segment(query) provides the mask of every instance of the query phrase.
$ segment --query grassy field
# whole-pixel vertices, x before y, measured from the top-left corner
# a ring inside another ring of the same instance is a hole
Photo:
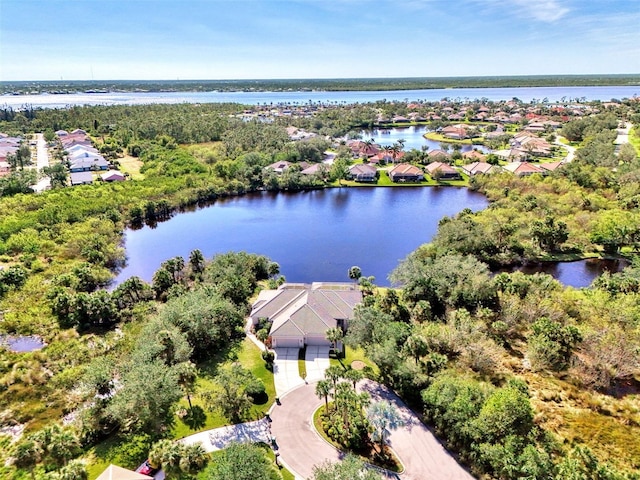
[[[127,155],[117,160],[120,164],[120,170],[125,173],[129,174],[131,179],[136,180],[140,180],[144,179],[144,174],[140,174],[140,170],[143,164],[143,163],[140,159]]]

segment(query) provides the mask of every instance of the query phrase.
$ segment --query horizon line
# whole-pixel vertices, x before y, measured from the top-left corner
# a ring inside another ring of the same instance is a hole
[[[423,80],[436,79],[442,80],[449,79],[494,78],[541,78],[564,77],[640,77],[640,72],[636,73],[579,73],[563,74],[559,73],[549,74],[518,74],[496,75],[466,75],[444,76],[412,76],[390,77],[288,77],[266,78],[220,78],[216,79],[210,78],[196,78],[180,79],[158,78],[152,79],[130,78],[108,79],[32,79],[10,80],[0,80],[0,83],[32,82],[108,82],[112,81],[119,82],[129,81],[142,82],[228,82],[251,81],[359,81],[366,80]]]

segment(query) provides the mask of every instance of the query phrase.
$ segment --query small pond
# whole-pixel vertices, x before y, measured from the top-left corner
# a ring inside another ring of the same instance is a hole
[[[8,349],[14,352],[21,353],[34,351],[42,348],[47,345],[42,339],[36,336],[22,336],[0,335],[0,345],[8,346]]]
[[[546,262],[532,263],[508,269],[499,270],[508,272],[519,271],[528,274],[541,273],[545,273],[550,275],[565,285],[577,288],[588,287],[600,275],[606,271],[613,272],[619,272],[630,264],[625,260],[599,259],[595,258],[569,262]]]

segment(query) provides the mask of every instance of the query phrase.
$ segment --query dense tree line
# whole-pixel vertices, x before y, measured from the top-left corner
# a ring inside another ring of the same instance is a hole
[[[553,409],[556,401],[579,408],[592,408],[566,394],[580,387],[585,398],[616,404],[615,394],[622,385],[633,384],[640,371],[640,298],[637,287],[637,265],[620,273],[603,275],[591,288],[580,291],[564,288],[549,276],[542,274],[502,273],[492,277],[487,267],[473,257],[444,252],[431,246],[423,246],[402,261],[390,278],[403,288],[400,293],[390,290],[365,298],[364,304],[357,308],[345,340],[348,345],[362,347],[379,368],[381,378],[415,406],[423,409],[427,418],[446,442],[479,475],[505,479],[518,478],[560,479],[580,475],[574,478],[637,478],[624,472],[639,458],[640,451],[633,449],[623,461],[613,453],[619,445],[579,438],[565,447],[561,439],[568,431],[558,427],[568,413]],[[614,438],[631,438],[637,434],[637,424],[621,411],[610,422]],[[554,395],[545,392],[556,391],[563,392]]]

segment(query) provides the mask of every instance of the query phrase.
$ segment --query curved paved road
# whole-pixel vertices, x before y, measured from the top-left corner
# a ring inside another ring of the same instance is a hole
[[[308,478],[312,475],[313,466],[328,460],[334,462],[341,458],[341,453],[321,439],[311,425],[313,412],[324,402],[315,395],[315,384],[310,384],[294,389],[281,398],[281,405],[275,405],[270,416],[273,420],[271,430],[276,437],[282,459],[299,477]],[[399,477],[408,480],[424,480],[428,479],[447,480],[472,480],[473,478],[444,448],[432,434],[392,391],[375,382],[366,380],[359,383],[358,388],[370,392],[374,401],[383,400],[390,401],[400,410],[406,425],[390,434],[389,443],[405,465],[406,471]]]

